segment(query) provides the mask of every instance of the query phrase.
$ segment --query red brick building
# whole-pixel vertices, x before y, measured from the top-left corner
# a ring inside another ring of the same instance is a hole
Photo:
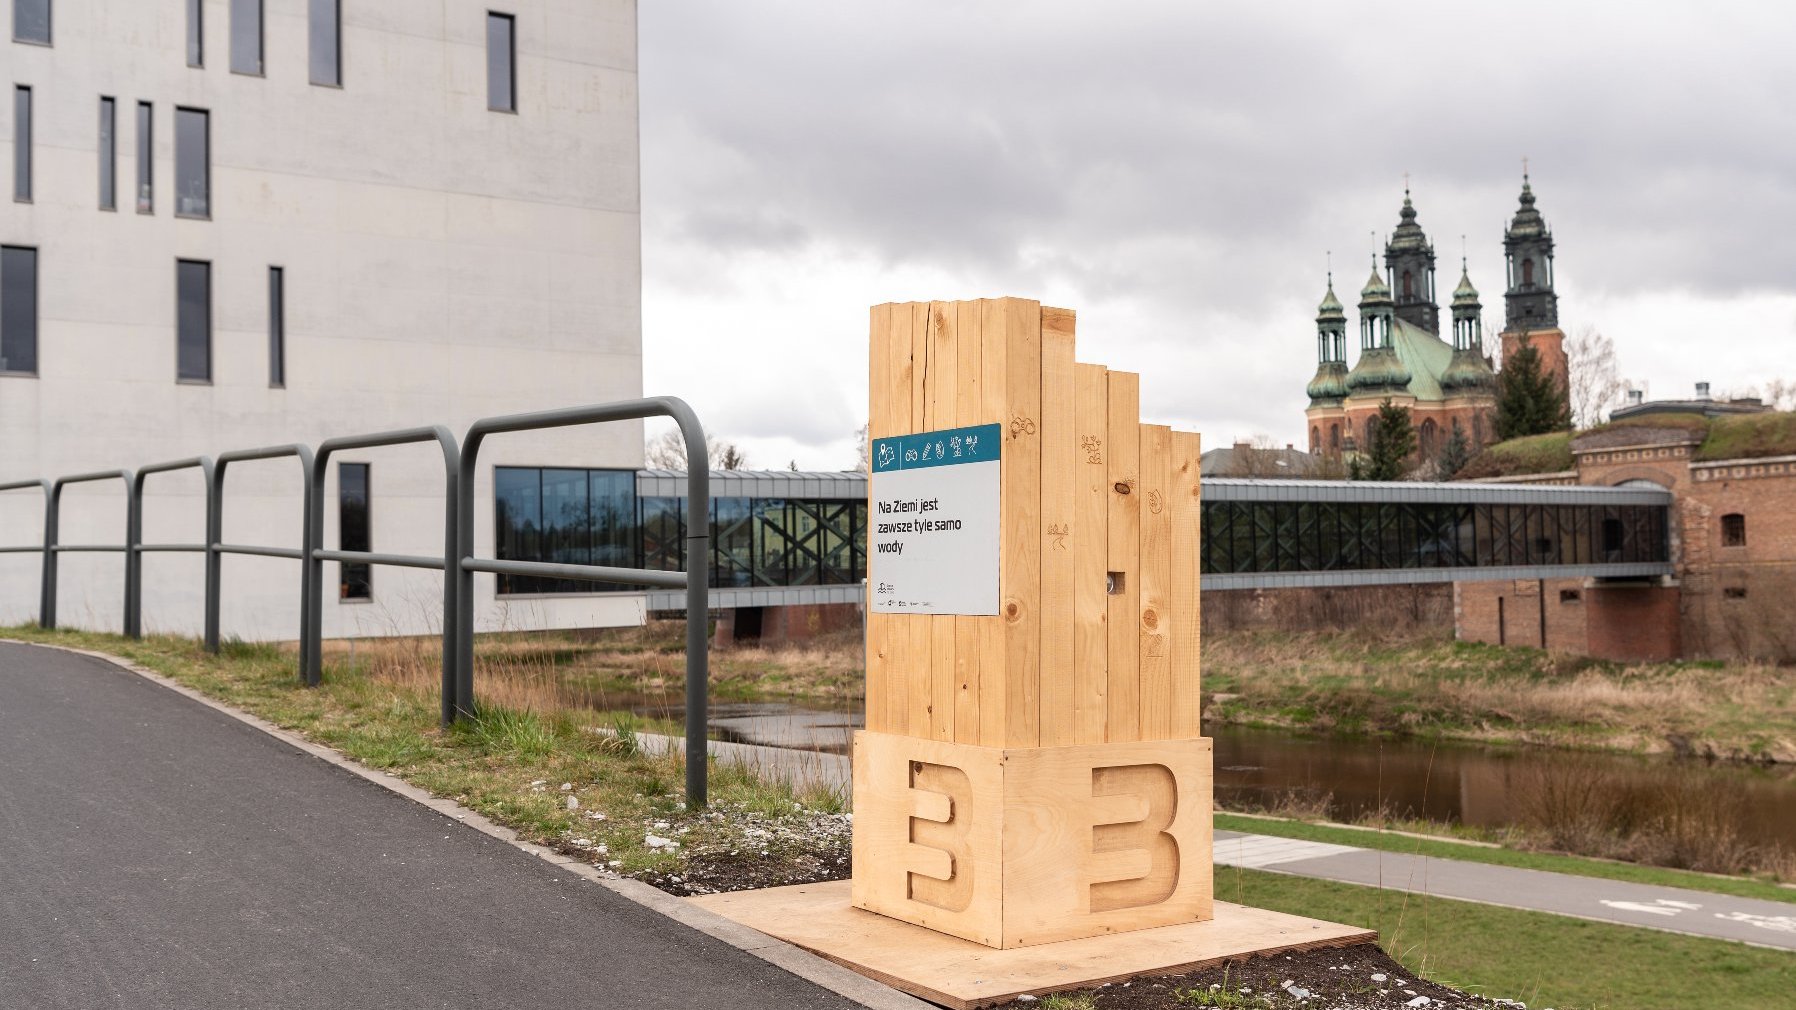
[[[1698,414],[1640,416],[1580,434],[1572,440],[1574,470],[1506,479],[1519,481],[1603,485],[1647,484],[1669,489],[1676,498],[1670,530],[1675,577],[1638,583],[1571,580],[1459,584],[1455,590],[1455,623],[1460,639],[1540,646],[1618,659],[1751,658],[1786,662],[1796,660],[1796,413],[1763,412],[1706,418]]]

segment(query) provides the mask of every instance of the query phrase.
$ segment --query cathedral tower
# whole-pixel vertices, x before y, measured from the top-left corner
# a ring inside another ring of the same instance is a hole
[[[1385,250],[1386,268],[1394,298],[1396,317],[1437,336],[1440,331],[1435,289],[1435,256],[1433,248],[1416,219],[1417,215],[1406,184],[1399,225],[1390,237]]]
[[[1519,207],[1505,233],[1504,244],[1508,282],[1505,300],[1505,325],[1502,334],[1502,350],[1505,361],[1527,340],[1540,354],[1543,372],[1557,376],[1562,385],[1566,384],[1568,372],[1563,333],[1558,327],[1556,294],[1554,286],[1554,244],[1551,232],[1537,208],[1528,175],[1524,171],[1524,181],[1519,200]]]

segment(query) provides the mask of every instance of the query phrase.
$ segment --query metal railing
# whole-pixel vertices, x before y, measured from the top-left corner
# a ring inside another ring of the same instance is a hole
[[[45,496],[44,536],[41,545],[0,545],[0,554],[41,552],[39,626],[56,628],[57,559],[62,552],[116,552],[124,554],[124,632],[133,639],[142,637],[142,554],[153,552],[189,552],[205,554],[203,641],[208,652],[219,652],[222,560],[227,553],[301,561],[298,675],[305,685],[316,686],[322,678],[323,563],[328,562],[409,567],[443,572],[441,719],[445,726],[474,713],[474,576],[478,573],[544,577],[685,590],[687,619],[685,747],[687,803],[694,808],[707,802],[708,693],[707,570],[710,554],[708,523],[686,530],[685,572],[478,558],[475,549],[473,489],[479,448],[489,435],[656,417],[669,417],[678,425],[690,459],[706,459],[705,433],[687,403],[671,396],[654,398],[486,418],[473,422],[459,445],[449,429],[440,425],[326,439],[314,448],[298,443],[196,457],[150,465],[136,471],[116,470],[0,484],[0,492],[38,488]],[[323,500],[329,458],[342,450],[436,442],[444,462],[444,555],[418,556],[324,549]],[[224,484],[230,463],[296,457],[304,474],[300,548],[223,543]],[[144,487],[148,475],[198,468],[206,482],[204,543],[144,544],[142,538]],[[58,539],[62,488],[67,484],[122,479],[127,491],[126,537],[122,544],[64,545]],[[709,504],[709,473],[701,466],[686,473],[686,514],[703,515]]]

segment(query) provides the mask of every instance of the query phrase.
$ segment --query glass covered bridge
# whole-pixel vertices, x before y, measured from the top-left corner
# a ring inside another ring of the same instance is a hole
[[[1672,495],[1658,488],[1444,483],[1386,483],[1225,479],[1203,480],[1201,585],[1205,590],[1577,577],[1637,579],[1671,574],[1668,518]],[[867,487],[863,473],[713,472],[710,514],[712,605],[725,608],[860,602],[866,569]],[[496,509],[499,558],[679,570],[685,563],[683,474],[673,471],[606,471],[499,468]],[[587,591],[589,585],[500,576],[500,593],[507,595]],[[678,593],[650,591],[649,607],[676,609]]]

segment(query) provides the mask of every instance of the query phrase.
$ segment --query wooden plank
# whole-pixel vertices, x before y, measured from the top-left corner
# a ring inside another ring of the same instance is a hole
[[[1001,631],[998,617],[959,616],[954,618],[956,641],[956,691],[954,707],[954,740],[965,743],[980,743],[980,714],[981,628],[990,628],[993,640],[997,641]],[[954,302],[957,314],[957,402],[955,410],[955,426],[974,426],[993,422],[994,418],[985,415],[982,397],[980,303],[976,301]]]
[[[870,312],[868,441],[903,433],[908,426],[909,400],[891,395],[894,388],[908,389],[907,371],[910,350],[908,339],[894,342],[892,331],[893,304],[874,305]],[[897,626],[890,616],[868,611],[866,622],[866,724],[870,730],[887,731],[892,729],[889,695],[897,649],[893,631]],[[869,515],[876,514],[876,507],[869,500]]]
[[[979,624],[980,704],[978,743],[985,746],[1002,746],[1006,739],[1006,680],[1008,631],[1003,611],[1009,557],[1006,540],[1000,540],[1000,615]],[[1008,344],[1006,338],[1007,323],[1002,299],[981,299],[978,303],[981,333],[981,415],[985,423],[998,423],[1007,429],[1011,419],[1007,398]],[[1001,509],[1010,501],[1011,445],[1007,438],[1001,457]]]
[[[957,422],[959,403],[957,378],[959,369],[957,334],[957,308],[954,303],[935,302],[928,305],[929,371],[926,391],[927,403],[924,431],[953,428]],[[956,660],[956,617],[951,615],[931,615],[926,620],[930,630],[931,654],[928,676],[927,734],[931,739],[953,741],[957,678],[960,672]]]
[[[968,1010],[1010,1002],[1020,995],[1040,996],[1143,976],[1181,974],[1240,958],[1373,943],[1375,931],[1217,901],[1211,920],[1001,951],[850,906],[848,882],[841,881],[707,895],[687,900],[740,924],[798,946],[884,984],[946,1007]]]
[[[898,618],[904,622],[909,632],[909,660],[905,668],[908,700],[905,734],[926,738],[931,735],[932,673],[934,655],[933,617],[925,615],[903,615]],[[936,368],[928,302],[909,303],[912,316],[913,369],[912,388],[912,432],[927,432],[931,402],[929,390]]]
[[[1140,554],[1141,588],[1138,606],[1140,739],[1163,740],[1171,738],[1171,615],[1172,545],[1171,478],[1172,436],[1170,427],[1143,424],[1139,427],[1140,475]]]
[[[1039,426],[1041,438],[1041,484],[1040,719],[1041,746],[1064,746],[1076,743],[1075,644],[1076,458],[1077,442],[1075,415],[1075,314],[1070,310],[1044,307],[1041,311],[1042,387]]]
[[[1107,572],[1115,575],[1108,599],[1107,618],[1108,662],[1106,692],[1107,712],[1106,739],[1114,743],[1139,740],[1139,639],[1137,628],[1140,583],[1139,562],[1139,375],[1111,370],[1108,374],[1108,438]]]
[[[1041,577],[1041,480],[1042,314],[1039,302],[1014,298],[1001,299],[1006,349],[1004,377],[1008,421],[1001,468],[1002,506],[1005,522],[1001,537],[1001,614],[1005,623],[1005,745],[1034,747],[1040,743]]]
[[[1075,373],[1075,422],[1077,441],[1074,534],[1075,575],[1074,662],[1075,744],[1089,744],[1105,742],[1108,650],[1106,577],[1107,565],[1107,509],[1110,495],[1107,464],[1108,415],[1107,372],[1103,366],[1078,364]]]
[[[912,338],[912,311],[908,302],[891,306],[888,348],[894,364],[890,374],[892,384],[874,392],[873,404],[882,404],[890,420],[896,425],[890,432],[894,435],[912,433],[913,378],[920,364],[913,359],[915,347]],[[885,731],[902,734],[909,732],[909,684],[913,653],[911,644],[909,615],[873,614],[885,628],[885,639],[889,656]]]
[[[1172,737],[1178,739],[1201,737],[1201,597],[1200,593],[1201,491],[1201,440],[1197,433],[1173,432],[1171,629],[1172,641]]]

